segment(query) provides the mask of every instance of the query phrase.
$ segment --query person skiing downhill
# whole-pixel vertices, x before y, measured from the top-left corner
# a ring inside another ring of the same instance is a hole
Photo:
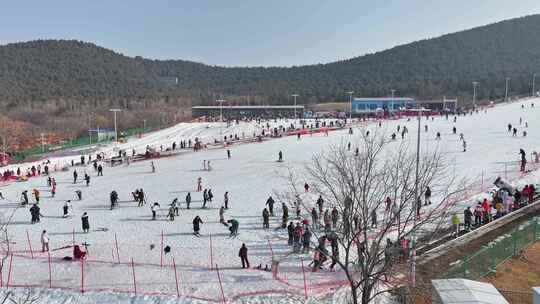
[[[520,149],[519,153],[521,156],[521,160],[520,171],[523,172],[525,171],[526,163],[527,162],[526,158],[526,154],[524,150],[522,149]]]
[[[200,218],[201,217],[197,216],[193,219],[193,227],[194,235],[199,236],[200,236],[200,224],[204,223],[203,222]]]
[[[41,215],[39,206],[36,204],[34,204],[29,210],[31,214],[31,223],[34,224],[40,222],[40,217]]]
[[[228,209],[228,205],[229,201],[228,191],[226,191],[224,195],[224,205],[225,209]]]
[[[248,259],[248,250],[245,244],[246,243],[243,243],[239,251],[239,257],[241,258],[242,268],[250,268],[250,265]]]
[[[235,238],[238,234],[239,223],[237,220],[233,219],[229,220],[228,219],[227,223],[230,224],[229,229],[230,233],[229,237],[231,238]]]
[[[89,187],[90,183],[90,177],[86,172],[85,175],[84,179],[86,183],[86,186]]]
[[[87,212],[84,212],[82,216],[81,215],[82,229],[84,233],[88,233],[90,228],[88,215]]]
[[[285,228],[287,224],[289,216],[289,212],[288,208],[285,203],[282,203],[282,228]]]
[[[71,200],[67,200],[64,204],[62,208],[63,212],[63,216],[61,217],[66,218],[69,216],[69,209],[71,208],[70,201]]]
[[[190,192],[188,192],[185,199],[186,201],[187,209],[190,209],[191,197],[191,196]]]
[[[203,190],[202,187],[202,177],[198,177],[197,182],[197,188],[196,188],[197,190],[195,191],[199,192]]]
[[[114,206],[117,205],[118,201],[118,194],[114,189],[110,194],[110,210],[113,210]]]
[[[157,216],[157,211],[158,211],[160,207],[159,203],[155,202],[152,206],[151,208],[152,216],[152,220],[156,220]]]
[[[262,213],[263,221],[263,229],[269,229],[269,220],[270,214],[267,208],[264,208]]]
[[[275,201],[273,199],[271,195],[267,200],[265,204],[266,205],[267,205],[269,210],[270,216],[274,216],[274,209],[273,209]]]
[[[50,240],[46,230],[43,230],[41,236],[40,241],[41,239],[42,248],[42,252],[48,252],[49,250],[49,242]]]
[[[283,160],[283,154],[281,150],[278,152],[278,162],[282,162]]]
[[[219,210],[219,222],[225,225],[227,225],[224,218],[225,209],[224,206],[221,206]]]
[[[178,198],[175,198],[170,205],[171,206],[173,211],[174,211],[175,216],[178,216],[179,214],[179,205]]]
[[[203,194],[203,203],[202,207],[203,209],[206,208],[206,204],[208,200],[208,190],[206,189],[204,189]]]

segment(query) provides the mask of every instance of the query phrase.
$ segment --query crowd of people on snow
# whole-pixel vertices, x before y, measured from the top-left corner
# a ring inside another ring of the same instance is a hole
[[[288,239],[287,243],[292,249],[292,253],[310,253],[313,249],[313,259],[310,265],[315,272],[321,269],[330,260],[329,270],[333,270],[340,257],[339,234],[347,230],[358,229],[357,224],[345,222],[336,207],[324,208],[324,199],[320,194],[313,207],[306,212],[298,195],[291,206],[281,203],[281,218],[276,220],[279,224],[277,228],[286,230]],[[469,206],[463,213],[463,225],[457,213],[452,216],[452,225],[457,226],[456,235],[459,235],[461,224],[468,231],[497,219],[531,203],[537,191],[534,185],[527,185],[520,191],[501,188],[494,192],[491,198],[480,201],[472,210]],[[281,136],[284,132],[329,127],[343,127],[345,123],[339,120],[329,122],[316,120],[312,123],[300,119],[298,128],[294,122],[287,126],[272,127],[269,122],[258,119],[257,123],[262,125],[260,136],[254,133],[252,137],[263,136]],[[24,175],[18,167],[16,172],[7,170],[1,174],[4,179],[14,176],[47,176],[47,183],[53,197],[57,190],[56,180],[49,176],[49,163],[30,167]],[[156,220],[162,217],[173,222],[181,213],[182,203],[177,197],[165,209],[167,215],[161,216],[161,203],[154,201],[150,201],[151,220]],[[394,241],[387,239],[384,254],[386,259],[390,260],[397,256],[403,261],[409,257],[409,241],[405,238]],[[225,219],[226,210],[230,208],[229,192],[225,191],[219,211],[219,222],[228,228],[230,239],[239,235],[239,221],[233,218]],[[197,177],[194,193],[201,193],[201,209],[208,209],[208,205],[212,204],[214,196],[212,189],[203,187],[202,177]],[[173,143],[166,151],[181,149],[192,149],[196,151],[208,147],[198,138]],[[270,195],[262,211],[262,229],[270,229],[270,219],[275,216],[275,201]],[[103,176],[103,163],[105,156],[99,153],[94,160],[81,156],[81,162],[76,164],[72,160],[72,166],[92,164],[97,176]],[[42,216],[40,205],[40,191],[33,188],[32,193],[35,202],[30,208],[31,224],[40,223]],[[146,206],[148,198],[143,188],[138,188],[131,192],[131,197],[138,207]],[[239,250],[238,254],[243,268],[250,267],[247,244],[243,243]],[[197,237],[201,237],[201,229],[204,222],[197,214],[192,220],[193,234]],[[84,169],[84,178],[80,181],[78,172],[75,168],[72,173],[74,184],[84,183],[89,188],[91,177]],[[90,222],[88,212],[81,214],[81,225],[83,233],[90,233]],[[73,211],[72,201],[67,199],[62,206],[62,218],[68,218]],[[88,254],[78,245],[73,245],[73,260],[83,259]],[[110,209],[119,208],[119,193],[114,189],[110,194]],[[50,238],[44,229],[41,236],[42,251],[49,251]],[[244,139],[246,134],[223,136],[223,142],[227,143]],[[527,159],[525,151],[520,148],[520,170],[525,171]],[[21,205],[30,205],[28,190],[21,192]],[[192,199],[188,191],[183,202],[185,209],[191,209]],[[397,132],[403,139],[409,131],[406,126],[397,126]],[[431,190],[428,186],[424,193],[425,206],[430,204]],[[371,213],[371,228],[377,228],[377,210]],[[391,201],[387,201],[385,214],[397,212]],[[119,150],[118,157],[129,164],[130,158],[125,151]],[[203,171],[212,171],[212,166],[209,160],[203,160]],[[365,240],[356,244],[360,255],[366,248]],[[155,150],[147,146],[144,155],[148,159]],[[459,137],[465,153],[467,146],[462,132]],[[517,129],[509,124],[507,129],[516,137]],[[82,201],[82,190],[78,189],[75,193],[77,199]],[[152,174],[156,172],[155,164],[151,160],[150,165]],[[295,218],[289,216],[289,207],[294,208]],[[306,193],[310,191],[310,185],[306,182],[303,187]],[[420,200],[416,207],[418,216],[422,205]],[[283,153],[279,150],[278,161],[283,161]],[[227,149],[227,158],[231,159],[231,150]],[[436,139],[441,139],[440,131],[436,133]],[[457,135],[457,130],[454,125],[452,133]],[[534,152],[535,162],[538,162],[538,155]],[[215,139],[214,143],[221,143],[221,139]],[[395,140],[397,135],[393,133],[391,137]],[[349,134],[353,134],[353,129],[349,128]],[[136,156],[134,148],[131,157]],[[355,154],[360,153],[356,147]],[[350,142],[347,149],[351,150]],[[160,151],[165,151],[161,145]],[[429,131],[426,124],[425,131]],[[0,199],[4,198],[0,192]],[[302,136],[300,131],[297,136]]]
[[[521,190],[503,186],[491,192],[491,197],[478,201],[474,207],[466,207],[461,218],[457,213],[453,214],[451,218],[451,223],[453,227],[453,236],[459,236],[461,231],[468,232],[492,221],[505,216],[519,209],[532,203],[538,194],[537,188],[532,184],[526,184]],[[503,185],[507,185],[505,182]]]

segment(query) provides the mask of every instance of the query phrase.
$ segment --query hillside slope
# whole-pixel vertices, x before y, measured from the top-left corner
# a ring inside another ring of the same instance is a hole
[[[196,104],[210,103],[218,95],[240,100],[249,96],[266,103],[287,103],[293,91],[301,94],[304,102],[320,102],[346,99],[344,92],[353,88],[359,95],[387,95],[390,88],[398,89],[399,94],[428,98],[444,95],[470,97],[471,81],[480,81],[479,98],[495,98],[504,94],[504,77],[511,77],[511,88],[513,92],[530,92],[531,74],[540,70],[540,14],[501,22],[435,38],[411,43],[380,52],[333,63],[285,68],[270,67],[231,68],[210,66],[182,60],[172,60],[162,61],[128,57],[90,43],[61,40],[43,40],[11,44],[0,46],[0,99],[13,101],[22,100],[37,101],[65,97],[90,98],[104,98],[164,96],[187,96]],[[178,77],[178,84],[163,79]]]

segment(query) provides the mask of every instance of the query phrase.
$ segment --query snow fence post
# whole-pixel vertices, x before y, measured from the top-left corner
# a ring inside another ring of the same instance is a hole
[[[209,234],[209,245],[210,261],[210,270],[213,270],[213,251],[212,246],[213,248],[212,243],[212,236],[213,235]]]
[[[117,261],[119,265],[120,263],[119,247],[118,244],[117,235],[115,232],[115,244],[117,255]]]
[[[131,262],[132,270],[133,281],[134,291],[135,295],[137,295],[137,287],[136,282],[135,269],[134,262],[133,258],[131,258]]]
[[[31,258],[34,259],[33,251],[32,248],[31,244],[28,230],[26,230],[27,239],[30,253],[31,254]]]
[[[218,265],[216,263],[215,267],[217,274],[218,279],[220,286],[220,288],[222,296],[222,303],[226,304],[226,299],[225,297],[223,288],[220,274]]]
[[[48,251],[48,263],[49,279],[49,288],[52,288],[52,277],[51,260],[50,251]]]
[[[10,258],[10,262],[8,272],[8,276],[6,286],[6,288],[9,288],[11,277],[13,261],[13,255],[11,252]]]
[[[160,259],[160,267],[163,267],[163,259],[164,243],[164,234],[162,229],[161,234],[161,242]]]
[[[84,293],[84,259],[81,259],[81,293]]]
[[[176,287],[177,295],[178,299],[180,297],[179,288],[179,284],[178,280],[177,271],[176,265],[174,257],[173,256],[172,262],[173,260],[173,265],[175,277]]]
[[[308,293],[306,277],[305,271],[303,258],[301,258],[301,264],[303,276],[304,287],[304,291],[305,299],[308,299]]]
[[[73,228],[72,233],[72,244],[74,247],[75,243],[75,228]]]

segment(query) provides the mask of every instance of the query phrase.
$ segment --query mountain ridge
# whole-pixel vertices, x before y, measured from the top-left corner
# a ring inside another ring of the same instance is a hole
[[[540,38],[533,34],[540,32],[540,15],[530,15],[413,42],[352,58],[326,63],[286,67],[231,67],[212,65],[180,59],[170,60],[149,59],[138,56],[131,57],[90,42],[74,40],[59,40],[43,39],[26,42],[10,43],[0,46],[0,99],[15,101],[36,101],[60,98],[149,98],[153,96],[188,97],[195,105],[212,103],[216,96],[242,100],[251,98],[261,103],[277,104],[290,102],[290,93],[299,93],[307,103],[344,100],[344,92],[352,89],[362,96],[379,96],[388,95],[390,89],[396,89],[399,95],[406,95],[420,98],[438,98],[443,95],[458,96],[467,99],[471,93],[472,81],[480,81],[478,94],[480,98],[495,98],[502,95],[505,77],[512,77],[512,92],[526,93],[530,75],[540,68]],[[178,77],[178,85],[167,84],[162,79]]]

